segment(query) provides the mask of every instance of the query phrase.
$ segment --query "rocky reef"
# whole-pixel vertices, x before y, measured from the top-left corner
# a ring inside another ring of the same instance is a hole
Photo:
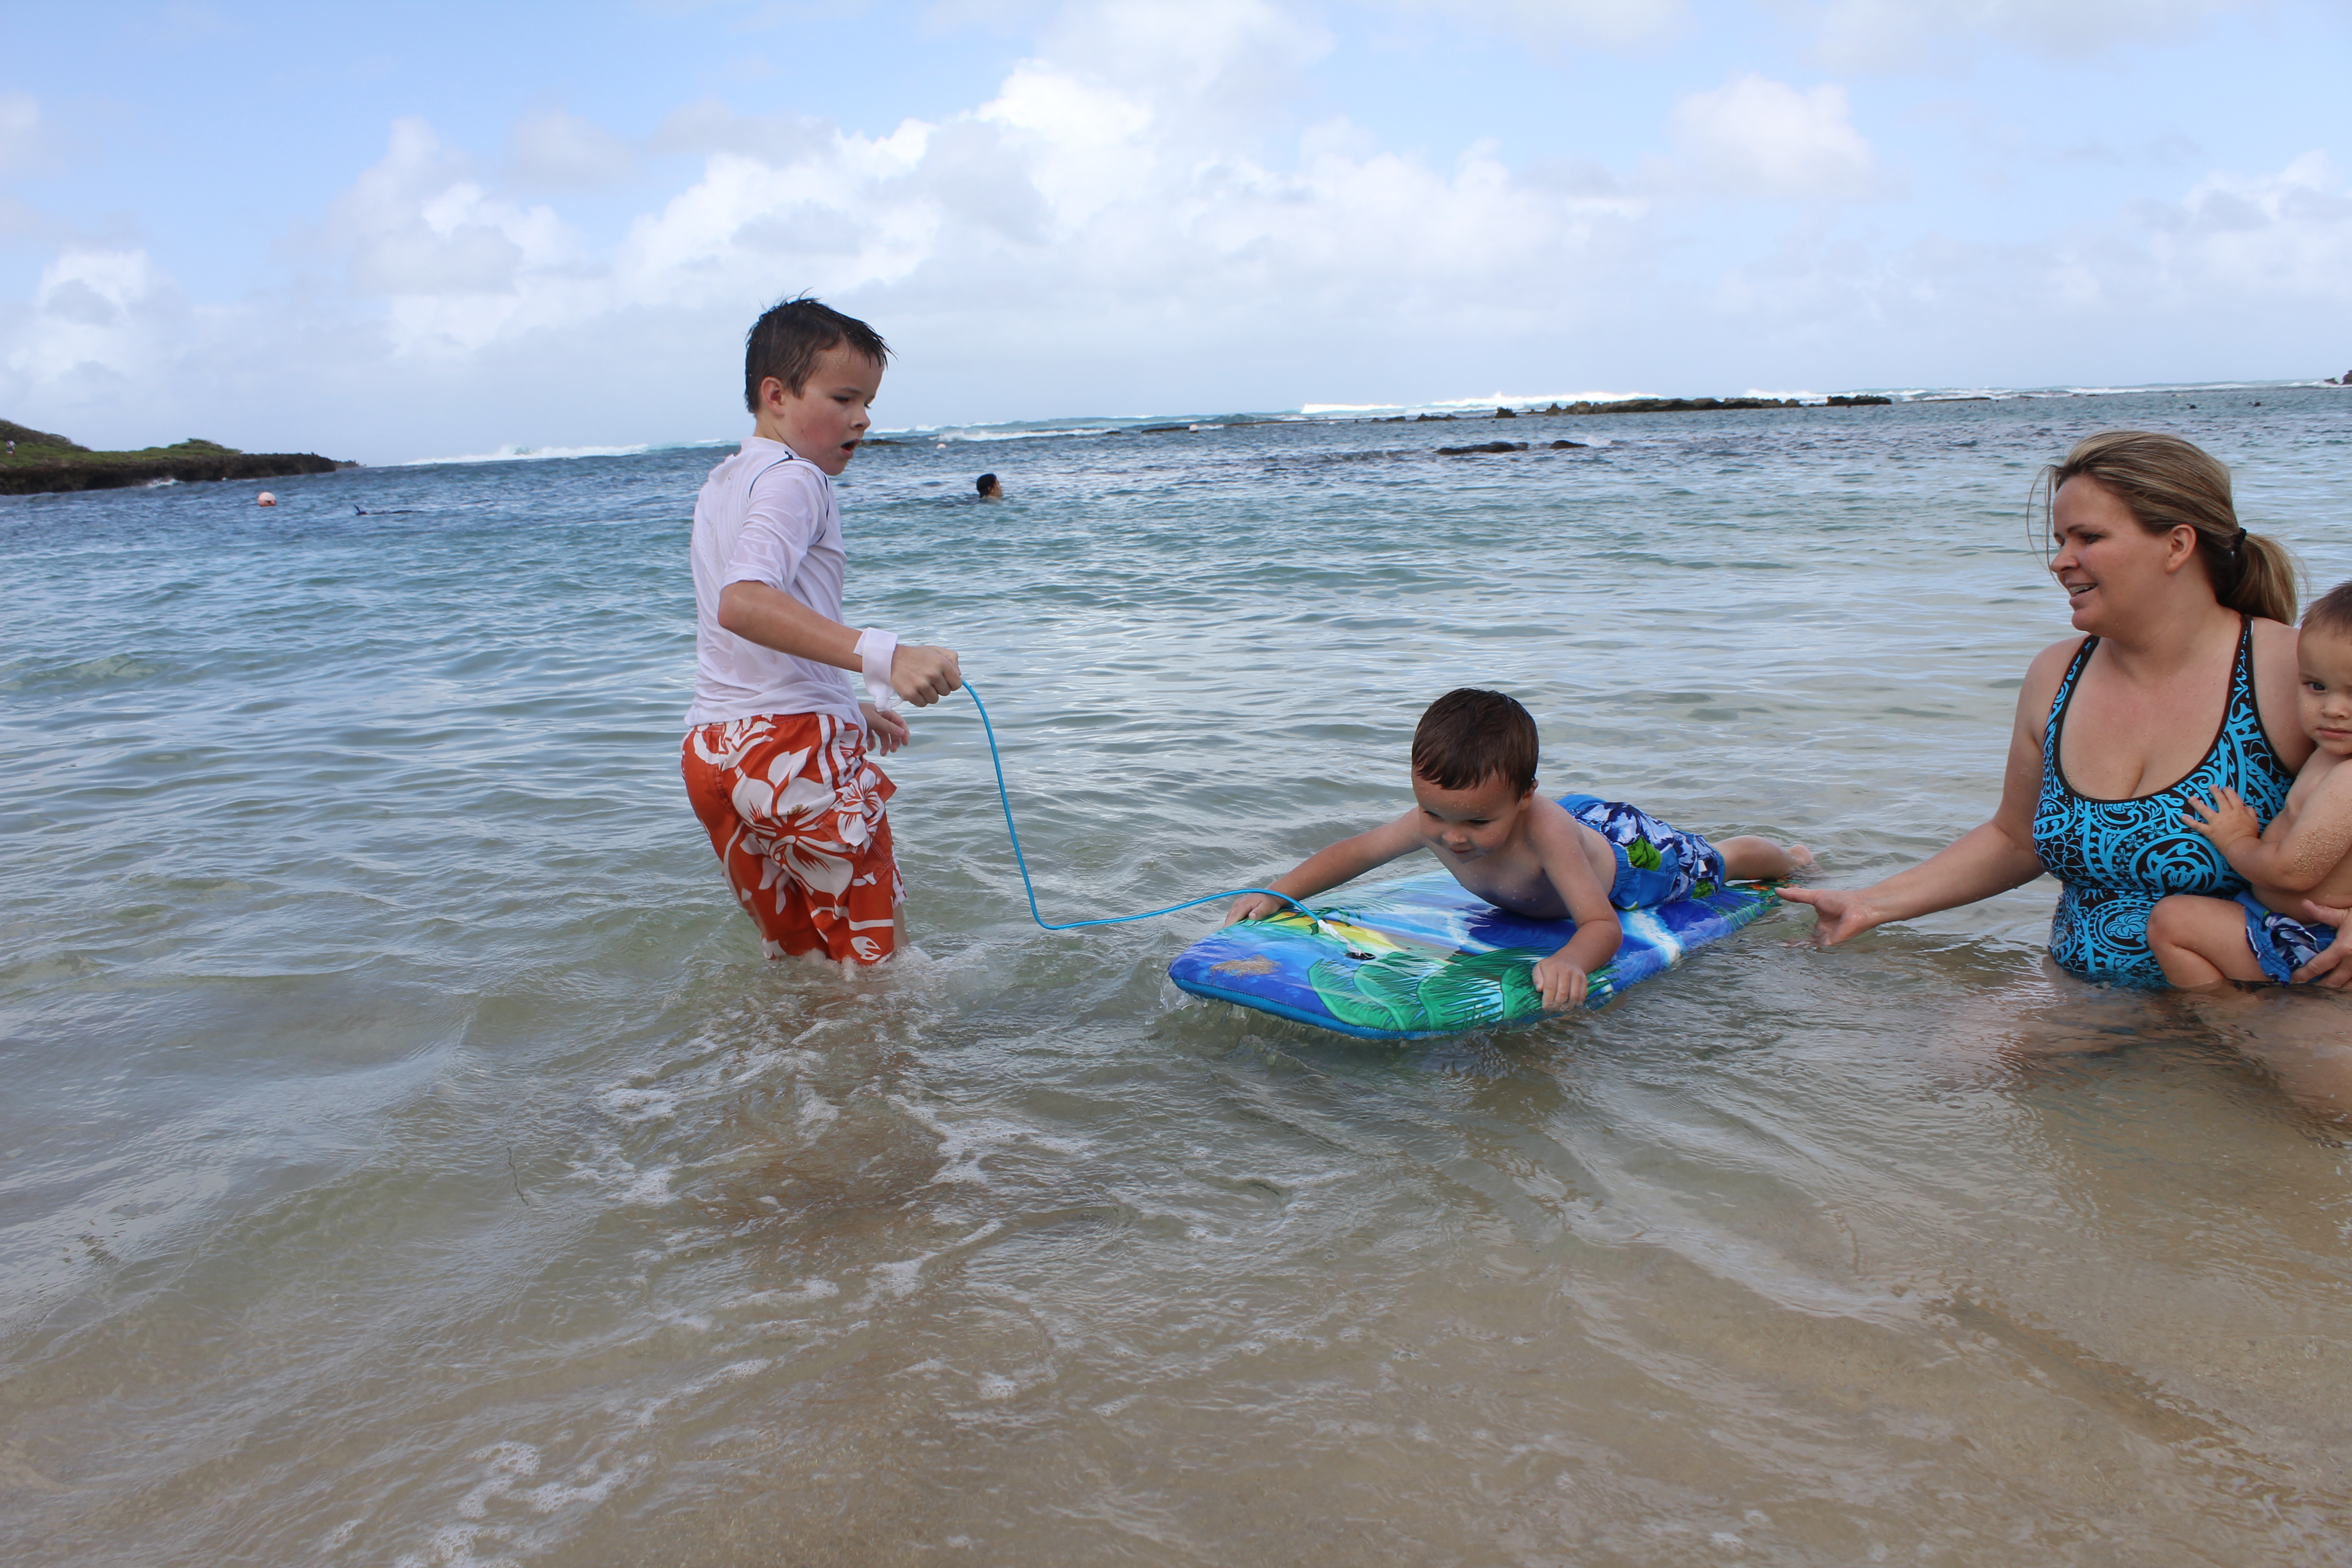
[[[163,479],[186,481],[248,479],[324,473],[359,466],[310,454],[252,454],[194,437],[169,447],[131,451],[92,451],[64,437],[0,420],[0,494],[16,495],[142,486]]]
[[[1529,442],[1494,441],[1488,443],[1454,447],[1441,447],[1434,449],[1438,455],[1454,457],[1525,451],[1529,449]],[[1588,443],[1562,439],[1550,442],[1548,448],[1552,450],[1575,449],[1589,449]]]
[[[1497,406],[1491,417],[1499,419],[1534,416],[1616,415],[1784,409],[1810,406],[1853,407],[1891,405],[1892,399],[1883,395],[1837,395],[1827,398],[1824,405],[1808,405],[1800,400],[1749,397],[1653,397],[1577,402],[1515,410],[1506,406]],[[1483,415],[1424,414],[1378,418],[1373,423],[1438,422],[1488,417]]]

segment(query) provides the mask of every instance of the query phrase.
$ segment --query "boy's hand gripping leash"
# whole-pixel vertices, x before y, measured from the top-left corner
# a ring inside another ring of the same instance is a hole
[[[1137,921],[1249,893],[1259,893],[1283,901],[1309,921],[1317,931],[1342,942],[1351,959],[1370,960],[1374,955],[1360,950],[1317,913],[1294,898],[1267,888],[1244,888],[1233,889],[1137,914],[1055,923],[1043,921],[1012,813],[999,751],[986,707],[975,687],[967,679],[963,684],[982,719],[991,754],[1008,833],[1025,889],[1033,919],[1045,931],[1062,931]]]

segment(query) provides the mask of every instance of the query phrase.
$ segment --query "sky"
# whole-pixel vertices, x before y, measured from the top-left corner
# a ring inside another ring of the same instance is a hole
[[[806,290],[875,324],[894,348],[878,427],[1610,394],[1689,395],[2321,377],[2352,367],[2352,4],[2345,0],[578,0],[554,5],[99,4],[8,7],[0,27],[0,416],[104,447],[205,438],[380,463],[501,450],[721,439],[742,435],[741,336],[765,305]]]

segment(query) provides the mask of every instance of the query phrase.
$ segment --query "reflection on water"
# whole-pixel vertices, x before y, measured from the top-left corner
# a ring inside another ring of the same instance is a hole
[[[2340,1563],[2348,1524],[2345,1152],[2276,1083],[2344,1037],[2338,999],[2273,994],[2217,1004],[2082,987],[2041,958],[2048,886],[1821,953],[1792,910],[1592,1015],[1509,1034],[1373,1047],[1179,996],[1163,966],[1214,914],[1061,935],[1028,926],[970,710],[929,710],[891,773],[922,959],[866,977],[760,961],[682,799],[674,766],[689,643],[682,522],[707,452],[299,480],[267,522],[202,486],[0,508],[22,617],[1,661],[0,1037],[13,1091],[0,1110],[0,1541],[10,1562],[614,1562]],[[988,689],[1049,920],[1116,912],[1248,880],[1395,806],[1410,724],[1430,694],[1469,679],[1508,685],[1538,713],[1550,786],[1601,784],[1698,828],[1802,837],[1853,881],[1932,849],[1990,804],[2017,670],[2064,626],[2015,539],[2026,476],[2084,428],[2175,411],[2132,401],[1617,421],[1617,446],[1475,468],[1420,455],[1444,437],[1363,426],[1028,442],[1003,508],[947,507],[974,466],[951,446],[862,458],[848,503],[863,618],[953,639]],[[2331,405],[2271,394],[2188,429],[2239,463],[2250,512],[2338,577]]]

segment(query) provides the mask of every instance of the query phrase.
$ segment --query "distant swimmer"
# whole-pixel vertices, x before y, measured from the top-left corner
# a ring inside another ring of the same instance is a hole
[[[986,473],[978,477],[975,485],[978,499],[984,500],[1003,500],[1003,490],[997,476],[992,473]]]
[[[257,505],[264,507],[274,507],[278,503],[273,492],[263,491],[257,497]]]

